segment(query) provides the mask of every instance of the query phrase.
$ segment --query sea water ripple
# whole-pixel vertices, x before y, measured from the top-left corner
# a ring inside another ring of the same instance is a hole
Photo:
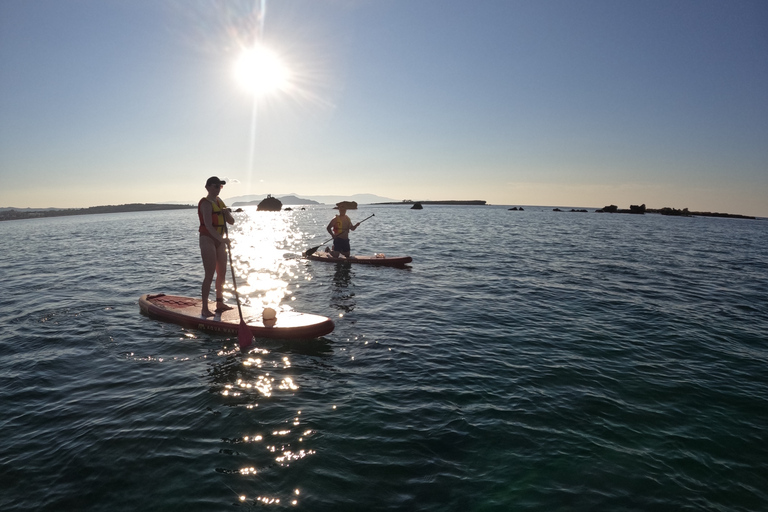
[[[362,206],[353,220],[376,214],[353,234],[353,250],[362,254],[413,255],[414,263],[404,270],[302,261],[300,252],[323,241],[330,207],[274,213],[245,209],[232,233],[239,287],[248,302],[331,316],[338,327],[319,340],[288,343],[259,340],[250,354],[238,355],[235,340],[153,321],[139,314],[137,300],[143,292],[198,294],[201,275],[194,211],[147,212],[38,219],[0,223],[0,233],[19,242],[16,250],[0,253],[6,292],[1,296],[0,373],[0,510],[219,510],[233,507],[317,510],[757,510],[768,508],[768,376],[768,308],[768,232],[765,221],[573,213],[534,208],[513,212],[501,207],[428,207],[418,212],[395,206]]]

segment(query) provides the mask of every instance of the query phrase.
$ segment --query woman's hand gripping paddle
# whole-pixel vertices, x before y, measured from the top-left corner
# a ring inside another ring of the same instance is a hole
[[[321,244],[317,246],[310,248],[303,253],[303,257],[307,257],[313,254],[322,246],[334,239],[334,237],[330,238],[332,239],[327,240]],[[375,214],[371,214],[370,216],[364,219],[357,223],[357,225],[358,225],[374,216],[375,216]]]
[[[232,257],[231,252],[231,248],[229,244],[230,239],[229,239],[227,226],[225,221],[224,226],[224,231],[227,238],[227,248],[226,248],[229,259],[230,266],[234,289],[240,321],[238,332],[238,340],[241,351],[243,351],[253,343],[253,335],[244,320],[241,307],[236,281]]]

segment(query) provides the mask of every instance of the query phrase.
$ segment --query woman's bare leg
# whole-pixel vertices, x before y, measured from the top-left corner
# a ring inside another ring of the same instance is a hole
[[[227,256],[225,244],[221,244],[217,249],[216,270],[216,303],[217,301],[216,311],[220,312],[232,309],[232,307],[225,304],[223,297],[223,290],[226,277],[227,263]]]
[[[208,306],[208,302],[212,280],[217,268],[217,250],[213,239],[208,236],[200,236],[200,246],[204,269],[204,277],[202,285],[202,308],[201,312],[202,316],[214,316]],[[217,280],[217,290],[218,288],[218,278]]]

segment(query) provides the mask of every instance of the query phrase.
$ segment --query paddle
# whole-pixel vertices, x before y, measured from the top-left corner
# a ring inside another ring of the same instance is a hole
[[[235,274],[231,252],[231,248],[227,242],[227,247],[226,249],[229,259],[230,266],[234,289],[240,321],[238,332],[238,340],[241,351],[242,351],[253,343],[253,335],[244,320],[241,307],[236,281]],[[226,222],[224,222],[224,231],[228,243],[229,237]]]
[[[324,245],[334,239],[335,237],[330,238],[332,239],[327,240],[321,244],[317,246],[311,248],[304,252],[302,256],[307,257],[311,255],[315,252],[323,245]],[[362,220],[358,223],[358,225],[372,217],[376,215],[375,214],[371,214],[370,216]]]

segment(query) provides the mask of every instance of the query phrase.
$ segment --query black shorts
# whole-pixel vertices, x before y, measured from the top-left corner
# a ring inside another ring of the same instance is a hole
[[[334,238],[333,250],[344,253],[350,253],[350,244],[349,239],[339,238]]]

